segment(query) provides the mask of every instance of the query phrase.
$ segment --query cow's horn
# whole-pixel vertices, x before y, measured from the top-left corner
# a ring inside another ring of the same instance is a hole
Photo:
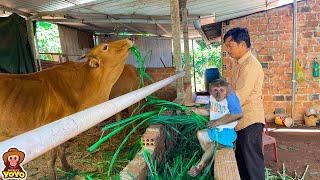
[[[81,55],[78,59],[79,60],[80,60],[86,57],[86,54]]]

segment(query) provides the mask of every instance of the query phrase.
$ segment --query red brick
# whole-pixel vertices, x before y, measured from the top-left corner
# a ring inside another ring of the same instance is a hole
[[[291,16],[282,16],[282,20],[284,23],[285,24],[291,21],[292,22],[293,21],[293,17]],[[287,25],[287,27],[288,27],[288,26]]]
[[[281,94],[291,94],[291,89],[288,88],[290,87],[285,87],[279,90],[280,95]]]
[[[310,52],[307,54],[307,58],[305,59],[311,59],[318,58],[318,52]]]
[[[278,90],[274,88],[269,90],[269,94],[278,94]]]
[[[292,34],[286,33],[282,34],[281,33],[279,39],[282,40],[288,40],[292,38]]]
[[[267,29],[267,25],[261,24],[258,26],[258,30],[261,32],[268,30]]]
[[[252,25],[256,25],[260,24],[260,19],[250,19],[250,24]]]
[[[310,21],[310,19],[307,23],[307,27],[312,27],[317,28],[319,24],[319,21],[313,20]]]
[[[307,101],[307,95],[297,95],[296,98],[297,101]]]
[[[244,19],[240,21],[240,25],[243,27],[247,27],[249,25],[249,21],[245,19]]]
[[[274,57],[274,61],[279,61],[284,60],[284,55],[275,55]]]
[[[274,72],[272,77],[270,77],[271,82],[272,81],[273,82],[278,81],[276,82],[280,81],[280,76],[275,73]],[[274,83],[275,88],[276,86],[276,84]]]
[[[273,70],[264,70],[264,74],[267,75],[273,74]]]
[[[266,101],[272,101],[273,97],[269,95],[265,95],[264,97],[263,95],[263,100]]]
[[[319,52],[320,50],[320,46],[315,46],[313,47],[315,52]]]
[[[250,33],[256,31],[257,31],[257,26],[255,25],[251,25],[247,26],[247,27]]]
[[[297,54],[296,58],[297,56],[297,59],[301,59],[302,60],[306,59],[306,54]]]
[[[268,10],[267,13],[268,16],[278,16],[278,10],[274,9],[270,10]]]
[[[313,102],[309,101],[311,102],[303,102],[303,107],[308,108],[308,107],[312,107],[313,106]]]
[[[316,20],[317,19],[317,15],[316,14],[312,14],[308,13],[307,15],[306,13],[306,20]]]
[[[285,70],[283,69],[285,68],[276,68],[274,71],[275,74],[278,74],[283,75]]]
[[[266,48],[270,48],[273,47],[273,42],[272,41],[268,41],[264,43],[264,47]]]
[[[302,21],[305,20],[305,14],[297,14],[297,19],[298,21]]]
[[[305,46],[307,47],[303,47],[303,52],[306,53],[314,52],[313,49],[313,47],[311,46]]]
[[[281,17],[271,17],[270,19],[270,23],[279,23],[281,21]]]
[[[288,9],[284,9],[282,10],[278,10],[278,15],[281,16],[285,16],[289,15],[289,10]]]
[[[312,12],[320,12],[320,5],[314,5],[312,8]],[[318,18],[319,16],[320,14],[318,14]]]
[[[316,32],[314,32],[314,36],[316,37],[320,37],[320,31]],[[319,14],[320,14],[320,13],[319,12]]]

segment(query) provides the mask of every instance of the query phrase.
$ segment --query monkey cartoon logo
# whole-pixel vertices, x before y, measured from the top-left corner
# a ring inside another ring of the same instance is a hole
[[[2,172],[2,173],[4,180],[9,179],[19,179],[17,180],[25,179],[27,175],[26,171],[22,168],[20,164],[22,163],[25,158],[25,153],[21,151],[20,151],[16,148],[10,148],[8,151],[3,154],[2,158],[5,165],[5,169]]]

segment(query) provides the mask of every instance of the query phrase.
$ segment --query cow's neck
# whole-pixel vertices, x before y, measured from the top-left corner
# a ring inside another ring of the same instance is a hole
[[[85,90],[83,92],[81,89],[77,92],[80,92],[79,96],[81,97],[79,103],[79,110],[82,110],[107,101],[109,99],[109,95],[111,91],[112,86],[113,86],[119,77],[122,72],[125,63],[122,63],[112,68],[106,66],[100,67],[99,71],[94,71],[98,69],[92,69],[88,72],[90,79],[87,80],[83,80],[82,84],[85,86]]]

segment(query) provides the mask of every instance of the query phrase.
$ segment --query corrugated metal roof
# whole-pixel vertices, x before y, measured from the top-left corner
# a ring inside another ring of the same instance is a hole
[[[130,33],[153,33],[159,35],[165,35],[167,30],[167,32],[171,33],[170,14],[170,0],[165,0],[161,1],[157,0],[34,0],[30,1],[22,0],[1,0],[0,5],[0,9],[11,10],[18,12],[24,11],[23,12],[33,15],[51,15],[50,18],[54,17],[60,19],[66,17],[66,15],[75,19],[105,19],[110,20],[114,19],[119,20],[137,19],[144,20],[168,20],[166,24],[162,23],[161,25],[164,29],[160,28],[156,23],[152,24],[136,23],[102,23],[90,22],[90,24],[79,23],[70,23],[68,22],[60,23],[73,27],[95,32],[113,32],[124,31]],[[192,21],[197,19],[202,16],[215,15],[215,22],[219,22],[238,17],[247,15],[279,6],[284,4],[283,2],[287,4],[292,2],[292,0],[207,0],[188,0],[187,3],[189,22],[189,29],[190,37],[200,37],[199,33],[193,26]]]

